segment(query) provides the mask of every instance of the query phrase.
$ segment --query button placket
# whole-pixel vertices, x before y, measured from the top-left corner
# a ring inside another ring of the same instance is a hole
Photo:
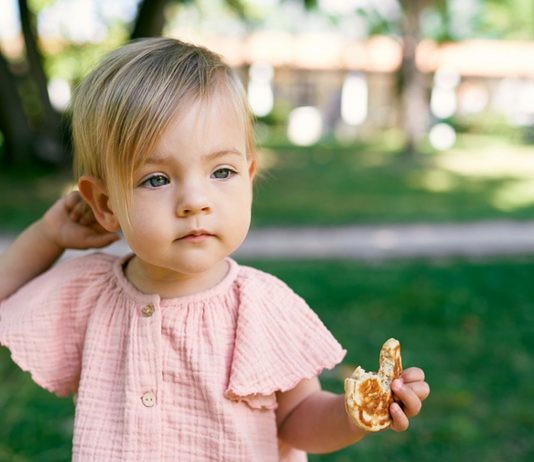
[[[126,347],[124,392],[127,403],[124,410],[124,424],[127,429],[123,439],[123,447],[128,448],[137,447],[150,457],[141,457],[140,460],[160,460],[162,447],[162,430],[161,405],[163,401],[161,386],[161,364],[162,360],[161,329],[161,311],[158,298],[154,296],[138,300],[133,308],[129,313],[128,337],[125,342]]]
[[[155,332],[159,332],[159,328],[154,331],[154,323],[158,323],[159,316],[157,316],[156,305],[153,303],[148,303],[141,307],[140,310],[141,317],[146,319],[145,321],[141,322],[142,330],[147,335],[146,340],[151,343],[148,339],[153,336]],[[141,405],[147,408],[152,408],[156,406],[156,389],[150,387],[148,391],[144,391],[140,397]],[[146,359],[148,354],[150,358],[150,362],[154,361],[156,362],[151,364],[157,364],[159,361],[154,355],[157,351],[150,351],[150,348],[143,348],[143,355]],[[153,384],[157,387],[157,383]],[[148,383],[144,384],[148,386]]]

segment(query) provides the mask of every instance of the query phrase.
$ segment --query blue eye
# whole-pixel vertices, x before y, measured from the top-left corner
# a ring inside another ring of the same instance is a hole
[[[229,168],[220,168],[213,172],[212,177],[216,179],[228,179],[230,178],[237,173],[237,172]]]
[[[156,188],[161,187],[167,184],[169,184],[169,181],[164,175],[158,174],[150,177],[145,180],[141,183],[142,186],[146,186],[152,188]]]

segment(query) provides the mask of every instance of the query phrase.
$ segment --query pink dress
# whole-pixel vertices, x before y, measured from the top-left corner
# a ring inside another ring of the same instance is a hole
[[[97,253],[61,263],[37,278],[0,304],[0,342],[11,350],[13,360],[41,386],[60,396],[77,393],[73,447],[73,461],[217,461],[306,461],[306,454],[278,443],[275,419],[276,392],[291,389],[302,379],[316,376],[325,368],[331,368],[341,361],[345,352],[305,302],[275,277],[228,259],[230,270],[222,282],[207,291],[175,299],[162,299],[157,295],[140,293],[125,279],[122,268],[127,258]]]

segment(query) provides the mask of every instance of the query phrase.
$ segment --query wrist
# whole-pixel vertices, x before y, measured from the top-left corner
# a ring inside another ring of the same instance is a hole
[[[347,424],[348,428],[349,428],[351,433],[356,436],[360,439],[366,436],[369,432],[364,429],[357,424],[351,416],[345,406],[345,417]]]
[[[46,213],[42,218],[36,221],[32,226],[35,230],[38,236],[46,241],[45,243],[51,251],[52,250],[56,251],[59,253],[63,252],[65,248],[60,242],[58,237],[59,233],[54,224],[47,216]]]
[[[350,433],[359,439],[363,438],[368,432],[358,425],[351,416],[347,410],[345,402],[345,395],[339,395],[343,402],[343,411],[347,427],[349,429]]]

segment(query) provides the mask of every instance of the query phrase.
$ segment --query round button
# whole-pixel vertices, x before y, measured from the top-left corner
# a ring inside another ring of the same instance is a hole
[[[154,305],[152,304],[147,304],[149,305],[144,306],[141,311],[143,316],[146,317],[151,317],[153,314],[155,310]]]
[[[154,392],[145,392],[141,398],[142,403],[145,407],[149,407],[149,408],[154,406],[156,401]]]

